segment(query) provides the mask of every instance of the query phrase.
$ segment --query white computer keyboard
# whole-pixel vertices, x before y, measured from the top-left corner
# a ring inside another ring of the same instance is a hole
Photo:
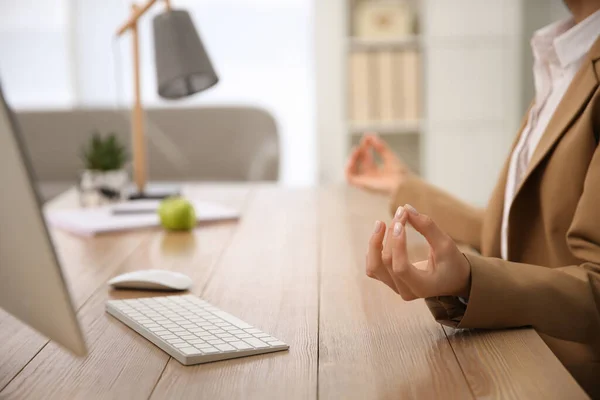
[[[242,321],[193,295],[170,296],[121,300],[109,300],[106,305],[106,311],[143,336],[184,365],[190,365],[260,354],[285,350],[289,348],[287,344]]]

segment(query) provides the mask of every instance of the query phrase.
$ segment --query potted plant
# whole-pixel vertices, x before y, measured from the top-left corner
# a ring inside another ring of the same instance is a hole
[[[128,161],[128,152],[114,132],[102,137],[98,132],[94,132],[88,142],[81,150],[81,157],[85,167],[81,174],[78,187],[80,195],[80,200],[83,206],[98,205],[125,200],[129,179],[128,174],[125,168]]]

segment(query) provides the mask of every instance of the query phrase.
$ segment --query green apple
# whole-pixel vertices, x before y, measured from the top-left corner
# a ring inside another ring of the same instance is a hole
[[[187,199],[180,197],[171,197],[163,200],[160,204],[158,212],[162,226],[166,229],[171,230],[191,230],[196,224],[196,214],[193,206]]]

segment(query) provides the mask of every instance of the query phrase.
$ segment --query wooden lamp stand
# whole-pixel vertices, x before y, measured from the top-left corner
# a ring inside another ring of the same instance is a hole
[[[131,123],[132,133],[133,171],[135,185],[138,192],[130,194],[130,200],[143,199],[160,199],[171,196],[178,195],[180,191],[147,191],[147,169],[146,142],[144,126],[144,113],[141,98],[140,67],[139,45],[138,20],[157,0],[149,0],[146,4],[140,7],[132,3],[132,14],[128,20],[118,29],[117,36],[120,36],[129,30],[131,31],[133,44],[132,48],[133,52],[134,82],[134,102],[132,112],[132,119]],[[167,10],[171,10],[170,0],[163,0]]]
[[[156,73],[158,94],[161,98],[177,100],[207,90],[218,83],[219,78],[213,67],[211,60],[200,38],[188,11],[171,9],[170,0],[161,0],[165,3],[166,11],[155,16],[153,20]],[[165,187],[147,187],[147,169],[146,146],[144,127],[144,115],[141,98],[138,20],[158,0],[149,0],[142,6],[132,5],[132,15],[117,31],[117,37],[129,30],[133,33],[134,101],[132,112],[132,144],[134,179],[137,190],[129,199],[166,198],[180,193]]]

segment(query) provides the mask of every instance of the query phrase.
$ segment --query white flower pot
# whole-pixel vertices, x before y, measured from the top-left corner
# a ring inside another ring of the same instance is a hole
[[[107,171],[89,170],[84,170],[80,175],[78,187],[80,202],[81,206],[85,207],[96,206],[114,203],[126,200],[129,181],[129,177],[128,172],[124,169]]]

